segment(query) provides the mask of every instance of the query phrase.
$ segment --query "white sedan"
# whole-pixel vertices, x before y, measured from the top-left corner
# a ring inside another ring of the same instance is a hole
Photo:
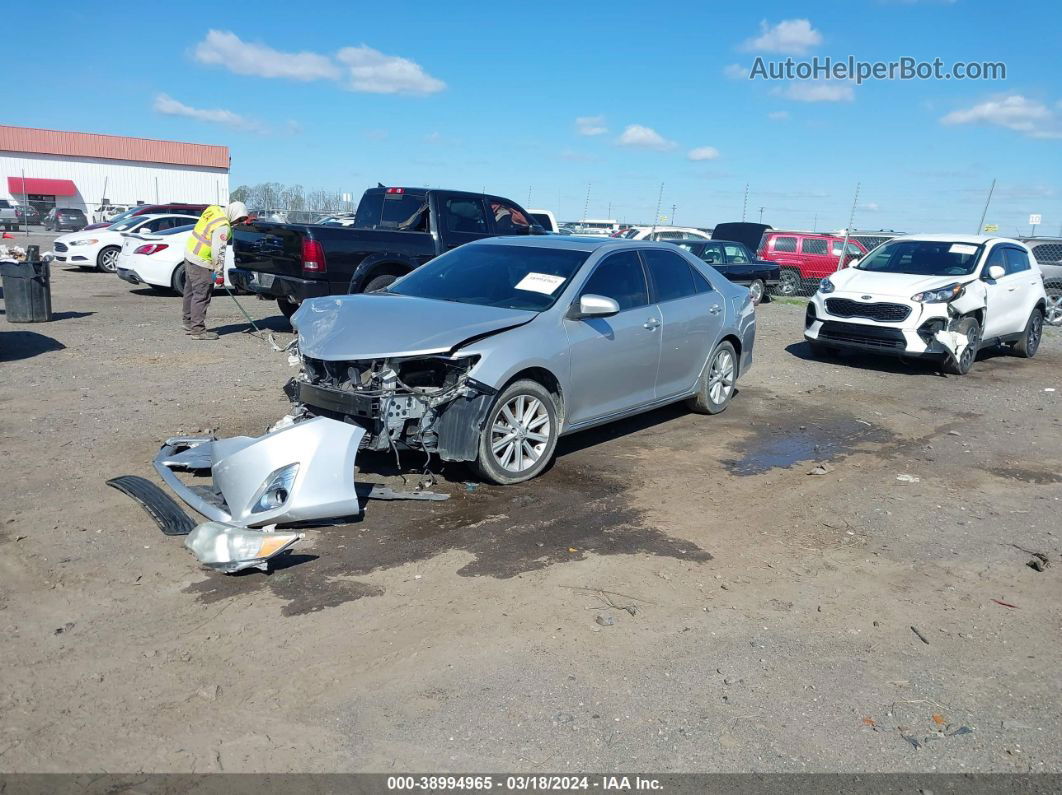
[[[169,289],[183,295],[185,278],[183,266],[185,247],[195,225],[185,225],[155,233],[145,231],[126,233],[117,263],[117,276],[134,285],[145,284],[155,289]],[[224,285],[231,288],[228,274],[233,265],[233,255],[231,246],[226,249]]]
[[[123,234],[139,232],[153,233],[195,222],[186,215],[158,214],[131,217],[105,228],[71,233],[56,238],[53,244],[53,260],[85,268],[95,268],[101,272],[116,273],[123,242]]]
[[[699,229],[686,227],[664,226],[658,226],[652,227],[634,227],[623,236],[627,239],[634,240],[651,240],[655,241],[666,240],[672,241],[677,240],[711,240],[711,235]]]

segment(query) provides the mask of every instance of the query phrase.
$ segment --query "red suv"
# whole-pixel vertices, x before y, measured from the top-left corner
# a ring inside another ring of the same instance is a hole
[[[773,291],[779,295],[794,295],[803,291],[813,291],[821,279],[837,271],[840,265],[846,266],[851,260],[864,257],[867,252],[864,246],[855,240],[849,238],[847,253],[842,264],[840,260],[844,244],[844,238],[823,234],[769,230],[763,235],[758,252],[758,258],[778,264],[780,268],[779,282]]]

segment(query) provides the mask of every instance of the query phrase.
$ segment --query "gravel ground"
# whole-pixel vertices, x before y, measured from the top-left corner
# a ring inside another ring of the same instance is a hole
[[[1052,328],[1034,361],[987,350],[968,377],[942,377],[928,367],[854,357],[812,361],[801,339],[803,307],[786,301],[761,306],[755,365],[726,413],[704,418],[674,407],[563,440],[556,465],[536,481],[516,487],[465,486],[469,473],[457,465],[440,472],[446,504],[371,502],[359,523],[313,530],[279,571],[227,577],[202,570],[176,539],[163,537],[141,508],[103,483],[119,473],[153,477],[149,462],[162,438],[183,431],[257,434],[286,411],[287,359],[250,334],[229,297],[216,296],[209,315],[222,340],[199,343],[180,333],[179,299],[135,288],[104,274],[60,269],[53,272],[54,323],[0,326],[0,446],[4,452],[0,520],[0,666],[0,770],[7,772],[270,771],[1062,771],[1060,703],[1060,406],[1062,335]],[[247,299],[244,304],[283,342],[291,335],[271,304]],[[387,459],[361,458],[361,479],[400,482]],[[1028,567],[1034,551],[1052,561],[1043,573]]]

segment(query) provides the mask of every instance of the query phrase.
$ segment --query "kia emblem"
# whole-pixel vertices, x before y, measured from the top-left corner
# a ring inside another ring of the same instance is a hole
[[[867,301],[872,300],[873,296],[869,295],[862,295],[860,300],[865,300]]]

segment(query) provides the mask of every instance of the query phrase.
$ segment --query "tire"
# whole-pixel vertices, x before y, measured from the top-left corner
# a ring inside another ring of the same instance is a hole
[[[398,276],[390,274],[384,274],[373,277],[365,286],[363,290],[364,293],[372,293],[384,289],[397,280]]]
[[[1048,325],[1055,326],[1062,326],[1062,283],[1054,282],[1046,285],[1047,303],[1044,320]]]
[[[96,267],[98,271],[106,273],[116,273],[118,265],[117,264],[121,248],[116,246],[106,246],[101,250],[97,256]]]
[[[799,293],[801,286],[801,277],[798,270],[790,268],[784,268],[780,271],[778,284],[774,289],[775,295],[786,296],[794,296]]]
[[[692,411],[704,414],[718,414],[726,409],[735,391],[738,372],[738,360],[735,348],[729,341],[723,341],[713,351],[703,371],[697,393],[688,399],[687,404]]]
[[[291,301],[285,297],[278,297],[277,300],[278,307],[286,319],[290,321],[290,320],[293,315],[299,308],[299,304]]]
[[[978,349],[981,339],[981,327],[975,318],[966,317],[961,319],[948,329],[967,336],[969,343],[957,361],[955,357],[949,355],[945,363],[945,371],[957,375],[964,375],[968,373],[976,358]]]
[[[1035,307],[1031,314],[1021,338],[1013,347],[1014,353],[1023,358],[1030,358],[1034,357],[1039,347],[1042,338],[1044,318],[1040,307]]]
[[[475,468],[482,480],[501,485],[509,485],[529,480],[542,472],[552,459],[558,438],[558,414],[554,396],[536,381],[526,379],[514,382],[504,389],[494,403],[481,434]]]
[[[750,297],[754,306],[759,304],[764,300],[766,289],[763,280],[755,279],[748,286],[750,293]]]
[[[185,268],[183,262],[177,265],[171,277],[171,289],[180,296],[183,296],[185,287],[186,279]]]

